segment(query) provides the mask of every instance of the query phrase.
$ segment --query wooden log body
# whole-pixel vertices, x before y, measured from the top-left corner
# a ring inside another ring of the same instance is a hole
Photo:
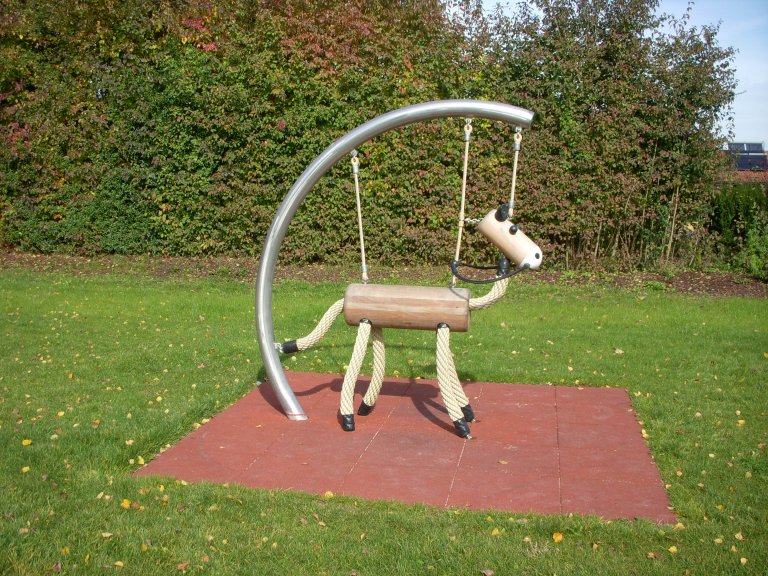
[[[351,284],[346,291],[344,301],[344,317],[347,324],[356,326],[365,318],[377,327],[428,330],[436,330],[441,323],[447,324],[452,332],[465,332],[469,329],[470,317],[469,309],[470,291],[463,288],[449,288],[414,286],[363,284]]]

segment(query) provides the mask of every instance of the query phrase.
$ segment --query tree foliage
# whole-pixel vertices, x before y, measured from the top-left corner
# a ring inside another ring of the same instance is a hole
[[[539,120],[528,169],[532,170],[530,197],[535,208],[530,215],[564,258],[579,259],[605,257],[639,265],[651,258],[670,258],[674,239],[681,234],[681,221],[693,228],[703,226],[716,179],[724,163],[719,151],[723,136],[717,129],[733,97],[733,73],[730,67],[731,50],[717,46],[715,28],[691,29],[684,20],[655,16],[655,0],[598,0],[586,1],[548,0],[535,3],[537,10],[521,9],[512,19],[498,16],[494,52],[504,72],[493,77],[499,81],[495,92],[522,94],[521,104],[539,112]]]
[[[487,16],[476,1],[348,1],[190,0],[162,3],[146,0],[110,1],[0,0],[0,239],[26,250],[91,253],[256,254],[280,200],[304,167],[333,140],[367,119],[406,104],[445,98],[474,98],[504,101],[532,109],[537,114],[533,128],[525,133],[516,210],[524,225],[554,259],[572,266],[595,260],[631,268],[701,253],[718,174],[725,161],[719,153],[734,87],[731,50],[718,45],[716,27],[693,28],[686,17],[656,16],[656,0],[539,0]],[[462,120],[433,122],[397,130],[361,147],[363,195],[372,258],[396,262],[445,261],[451,256],[461,179]],[[341,261],[358,250],[350,167],[340,164],[321,180],[295,217],[284,248],[294,261]],[[505,199],[509,191],[512,130],[492,122],[475,122],[469,193],[470,215],[478,216]],[[468,234],[467,257],[490,257],[485,242]]]

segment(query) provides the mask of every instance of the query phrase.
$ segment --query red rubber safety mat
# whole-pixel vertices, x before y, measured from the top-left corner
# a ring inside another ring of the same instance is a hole
[[[673,523],[677,520],[624,388],[592,388],[472,382],[463,385],[478,419],[470,424],[473,438],[467,441],[457,436],[440,399],[436,381],[387,378],[374,411],[366,417],[356,416],[356,432],[342,432],[337,416],[342,377],[338,375],[288,372],[288,380],[310,419],[292,422],[285,417],[270,386],[266,382],[138,470],[136,475],[161,475],[192,482],[235,483],[254,488],[291,490],[322,494],[328,491],[338,495],[449,507],[545,514],[588,514],[610,519],[644,518],[661,523]],[[369,380],[361,377],[357,386],[356,407]]]

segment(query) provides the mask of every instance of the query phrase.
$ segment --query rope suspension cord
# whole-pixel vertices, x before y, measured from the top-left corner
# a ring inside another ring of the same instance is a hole
[[[515,130],[514,140],[515,144],[514,150],[512,179],[509,206],[509,218],[512,219],[514,208],[516,184],[519,153],[521,149],[522,133],[521,128],[517,127]],[[457,256],[456,260],[458,260]]]
[[[463,235],[463,231],[465,226],[465,206],[468,166],[469,150],[472,130],[471,119],[467,118],[465,122],[464,131],[464,142],[465,140],[463,163],[462,183],[460,208],[458,226],[457,240],[454,260],[458,261],[460,256],[460,252]],[[456,275],[452,275],[452,287],[456,286],[457,279]]]
[[[360,242],[361,258],[361,276],[364,284],[368,284],[368,277],[363,226],[359,180],[359,159],[357,156],[357,150],[351,151],[351,161],[355,188],[357,217]]]
[[[478,266],[459,261],[458,256],[459,251],[457,246],[456,256],[451,263],[452,281],[454,287],[457,279],[470,283],[477,284],[493,283],[508,279],[517,274],[529,268],[530,264],[523,264],[510,271],[507,263],[500,262],[495,278],[479,280],[471,279],[464,276],[458,271],[461,266],[476,269],[492,269],[492,266]],[[511,188],[509,202],[499,208],[496,213],[496,218],[499,222],[504,221],[511,221],[514,208],[519,154],[521,149],[522,133],[521,127],[516,127],[514,137],[514,149]],[[462,225],[460,229],[460,234],[464,222],[463,213],[464,199],[462,196]],[[466,179],[466,153],[465,156],[465,172],[464,176]]]

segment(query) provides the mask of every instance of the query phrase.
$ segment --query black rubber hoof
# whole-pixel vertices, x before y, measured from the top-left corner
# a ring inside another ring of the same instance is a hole
[[[347,415],[341,415],[341,423],[343,431],[354,431],[355,429],[354,414],[349,414]]]
[[[464,416],[464,419],[468,422],[474,422],[475,420],[475,415],[471,405],[467,404],[466,406],[460,408]]]
[[[365,403],[366,402],[361,402],[361,403],[358,409],[357,414],[361,416],[366,416],[370,414],[373,410],[375,406],[376,405],[370,406]]]
[[[465,419],[461,417],[461,419],[454,421],[453,423],[456,429],[458,435],[463,438],[471,438],[470,429]]]

